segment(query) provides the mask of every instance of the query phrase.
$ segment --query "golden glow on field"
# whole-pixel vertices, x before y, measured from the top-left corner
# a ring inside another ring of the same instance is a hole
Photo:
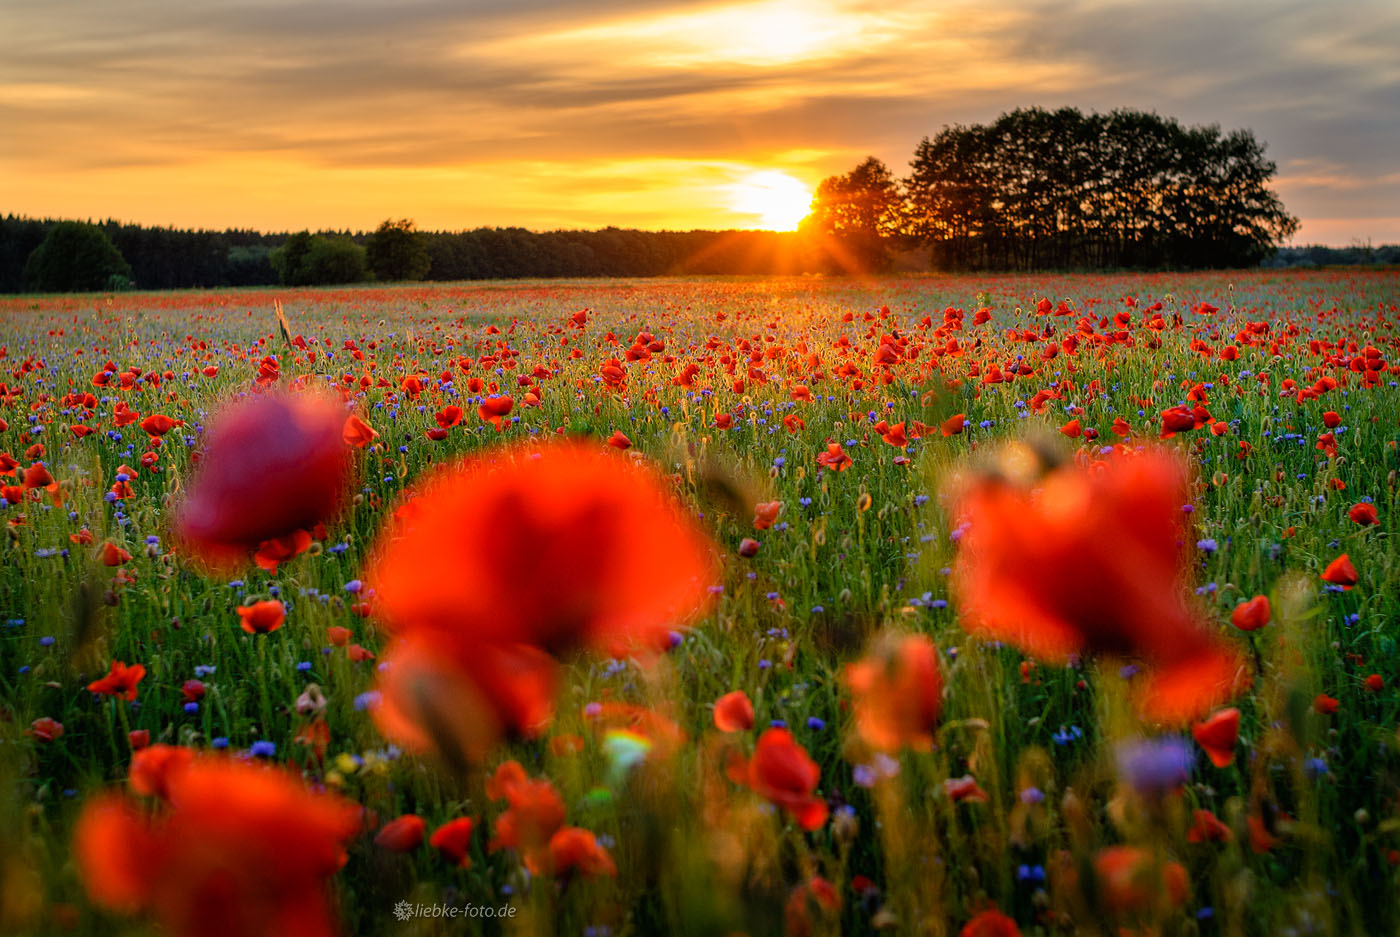
[[[732,197],[729,206],[736,214],[756,217],[759,227],[779,231],[793,231],[809,212],[812,200],[812,193],[805,183],[786,173],[775,170],[757,171],[730,187]]]

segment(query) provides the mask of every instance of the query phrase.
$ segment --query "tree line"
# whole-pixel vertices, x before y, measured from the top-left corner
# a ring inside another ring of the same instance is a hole
[[[8,216],[0,220],[0,291],[294,285],[379,281],[880,271],[899,257],[939,270],[1147,269],[1244,267],[1280,262],[1277,246],[1298,229],[1269,184],[1278,170],[1250,131],[1184,125],[1152,113],[1119,109],[1106,114],[1032,108],[1007,112],[990,124],[952,125],[921,141],[902,180],[875,156],[821,183],[799,232],[602,230],[534,232],[519,228],[485,228],[456,232],[419,232],[409,220],[386,220],[373,232],[328,231],[269,234],[246,230],[181,230],[108,221],[90,224]],[[1379,260],[1391,256],[1384,246],[1355,256]]]
[[[1129,110],[1085,114],[1074,107],[1050,111],[1033,107],[1006,113],[990,124],[950,125],[917,145],[907,178],[897,179],[884,163],[871,156],[848,173],[822,181],[803,230],[833,239],[841,261],[866,269],[882,267],[896,249],[924,249],[933,268],[956,270],[1004,270],[1246,267],[1261,264],[1298,226],[1269,185],[1278,167],[1264,156],[1265,146],[1247,130],[1222,131],[1217,125],[1188,127],[1153,113]]]
[[[561,278],[724,274],[794,274],[819,270],[807,246],[796,233],[747,230],[670,232],[609,228],[593,231],[534,232],[521,228],[482,228],[458,232],[421,232],[408,220],[387,220],[374,232],[331,231],[266,234],[253,231],[202,231],[140,226],[109,221],[96,224],[9,216],[0,218],[0,292],[233,287],[425,280],[436,281],[524,278]],[[89,243],[104,242],[112,249],[108,255]],[[59,242],[41,250],[52,234]],[[75,240],[74,230],[86,232]]]

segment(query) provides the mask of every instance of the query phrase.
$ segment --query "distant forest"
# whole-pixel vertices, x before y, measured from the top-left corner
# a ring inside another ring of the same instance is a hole
[[[250,230],[182,230],[105,221],[96,224],[9,216],[0,219],[0,292],[235,287],[375,281],[862,272],[917,269],[1006,271],[1316,266],[1400,263],[1400,245],[1279,248],[1298,228],[1269,185],[1277,170],[1249,131],[1185,126],[1155,114],[1124,110],[1088,115],[1070,109],[1016,109],[988,125],[949,126],[917,146],[908,178],[899,179],[876,157],[819,184],[809,215],[796,232],[604,230],[533,232],[520,228],[485,228],[456,232],[419,232],[409,220],[387,220],[372,232],[263,233]]]

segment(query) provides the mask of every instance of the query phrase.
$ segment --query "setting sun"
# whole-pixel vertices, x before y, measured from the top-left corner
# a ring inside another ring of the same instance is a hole
[[[777,231],[793,231],[810,210],[813,195],[805,183],[786,173],[775,170],[766,170],[753,173],[731,187],[732,197],[730,208],[738,214],[752,216],[761,227]]]

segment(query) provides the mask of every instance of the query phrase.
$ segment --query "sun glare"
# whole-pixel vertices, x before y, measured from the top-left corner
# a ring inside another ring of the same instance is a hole
[[[777,170],[756,171],[731,187],[732,199],[730,206],[734,212],[753,217],[760,227],[778,231],[793,231],[810,210],[812,193],[804,183],[792,176]]]

